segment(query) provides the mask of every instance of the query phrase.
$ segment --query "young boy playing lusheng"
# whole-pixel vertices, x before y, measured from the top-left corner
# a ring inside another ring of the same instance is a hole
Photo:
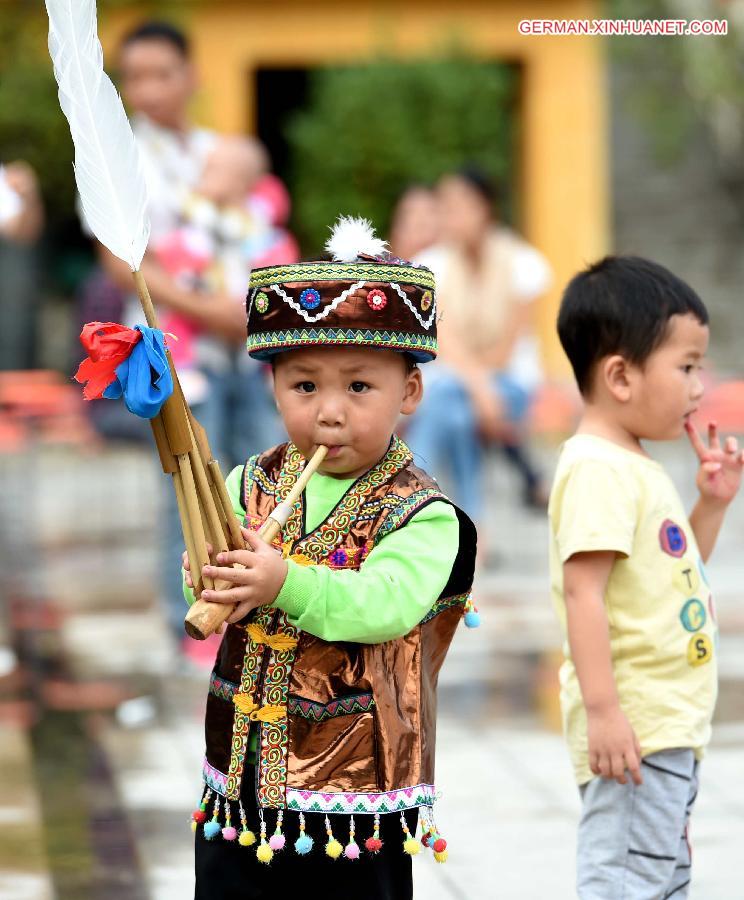
[[[709,740],[717,690],[715,613],[703,564],[712,552],[727,506],[739,490],[744,460],[733,437],[721,445],[713,423],[706,448],[691,421],[704,391],[698,374],[708,345],[708,313],[692,289],[661,266],[640,258],[608,257],[575,277],[565,290],[558,321],[559,337],[571,363],[586,406],[576,434],[563,446],[550,501],[552,593],[567,638],[566,660],[561,672],[561,698],[565,731],[584,806],[578,834],[578,896],[585,900],[645,900],[687,897],[691,861],[686,825],[697,793],[698,763]],[[701,463],[696,480],[700,496],[688,520],[676,491],[662,467],[647,454],[640,441],[677,439],[685,430]]]
[[[292,896],[295,891],[326,898],[412,898],[411,855],[423,847],[415,837],[419,817],[425,842],[440,862],[446,858],[446,840],[438,833],[432,816],[437,675],[458,622],[469,603],[475,556],[475,531],[471,521],[444,498],[433,480],[412,464],[410,451],[394,434],[399,415],[413,412],[423,392],[418,363],[433,358],[436,347],[436,309],[431,272],[395,259],[359,223],[347,222],[329,242],[334,261],[253,270],[248,301],[248,347],[253,357],[272,360],[276,401],[291,441],[251,459],[229,476],[227,485],[251,550],[222,553],[205,571],[234,585],[204,598],[235,604],[210,683],[206,724],[205,795],[196,814],[196,897],[222,900]],[[330,450],[283,531],[283,554],[262,543],[252,532],[287,494],[308,457],[321,444]]]

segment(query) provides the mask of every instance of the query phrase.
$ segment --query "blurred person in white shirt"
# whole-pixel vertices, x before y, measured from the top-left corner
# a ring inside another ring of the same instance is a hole
[[[437,477],[442,473],[451,475],[453,499],[477,522],[482,519],[483,483],[483,448],[490,443],[500,446],[521,478],[524,501],[530,506],[543,507],[547,499],[540,475],[530,461],[524,442],[523,427],[533,395],[542,378],[538,347],[531,320],[535,302],[550,286],[551,270],[545,258],[518,235],[495,218],[496,189],[479,169],[467,167],[441,178],[437,190],[441,243],[418,254],[414,261],[431,269],[436,277],[439,315],[439,357],[428,372],[425,398],[411,422],[406,438],[412,449]]]

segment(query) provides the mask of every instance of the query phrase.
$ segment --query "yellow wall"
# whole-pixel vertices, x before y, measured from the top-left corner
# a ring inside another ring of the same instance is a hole
[[[522,65],[522,123],[520,173],[521,230],[548,258],[555,272],[555,286],[541,302],[537,319],[548,373],[563,377],[568,370],[555,335],[555,316],[562,286],[577,269],[606,251],[608,245],[609,211],[605,68],[600,38],[520,36],[516,26],[520,19],[593,18],[599,14],[599,3],[582,0],[560,2],[461,0],[457,3],[432,0],[352,0],[204,0],[180,4],[179,18],[190,30],[202,86],[199,118],[206,124],[225,131],[251,130],[254,126],[254,100],[251,75],[259,67],[277,65],[301,67],[371,58],[383,47],[389,53],[406,55],[438,48],[454,37],[485,57],[501,59]],[[110,46],[138,14],[129,9],[107,14],[103,23],[104,46]]]

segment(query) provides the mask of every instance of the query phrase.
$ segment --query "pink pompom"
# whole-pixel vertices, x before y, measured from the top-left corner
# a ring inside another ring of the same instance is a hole
[[[232,841],[237,838],[237,831],[235,827],[231,826],[227,826],[222,829],[222,835],[225,840]]]
[[[345,847],[344,854],[346,858],[351,860],[358,859],[360,855],[360,849],[356,842],[351,842]]]
[[[270,848],[274,851],[278,851],[283,849],[285,845],[286,837],[282,834],[273,834],[269,840],[269,844]]]

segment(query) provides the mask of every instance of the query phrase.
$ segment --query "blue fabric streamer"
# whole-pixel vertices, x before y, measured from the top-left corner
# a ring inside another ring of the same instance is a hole
[[[115,369],[116,379],[105,390],[103,396],[109,399],[118,399],[123,395],[127,408],[137,416],[150,419],[157,415],[165,402],[173,392],[174,387],[165,349],[164,335],[162,331],[139,325],[134,327],[142,333],[142,339],[135,344],[129,357]]]

